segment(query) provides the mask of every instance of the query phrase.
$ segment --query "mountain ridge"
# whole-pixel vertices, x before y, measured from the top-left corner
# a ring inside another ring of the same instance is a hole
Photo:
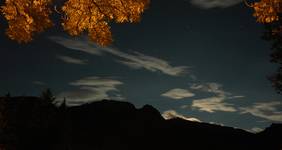
[[[5,100],[7,109],[10,118],[7,121],[10,127],[3,130],[0,139],[0,144],[12,145],[16,145],[17,149],[27,149],[31,150],[40,149],[47,150],[72,149],[76,150],[93,149],[154,149],[179,149],[183,147],[187,147],[187,149],[205,149],[222,150],[226,149],[233,150],[243,149],[250,150],[281,150],[282,146],[282,124],[273,124],[260,133],[253,133],[240,129],[207,123],[188,121],[180,118],[176,118],[165,120],[157,109],[150,105],[145,105],[140,108],[136,108],[132,103],[109,100],[104,100],[72,107],[66,107],[65,103],[58,107],[41,98],[35,97],[18,97],[6,98],[0,97],[0,102]]]

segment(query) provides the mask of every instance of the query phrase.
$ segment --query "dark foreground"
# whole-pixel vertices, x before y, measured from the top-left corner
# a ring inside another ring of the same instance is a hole
[[[67,108],[63,103],[59,108],[55,106],[43,99],[35,97],[2,97],[0,100],[1,106],[0,110],[1,114],[0,146],[8,150],[107,150],[148,150],[152,149],[159,150],[176,150],[180,149],[195,150],[282,150],[282,124],[273,124],[268,128],[261,132],[256,134],[244,131],[244,130],[204,123],[194,122],[178,119],[164,120],[158,111],[150,105],[146,105],[140,109],[136,109],[131,103],[104,100],[76,107]]]

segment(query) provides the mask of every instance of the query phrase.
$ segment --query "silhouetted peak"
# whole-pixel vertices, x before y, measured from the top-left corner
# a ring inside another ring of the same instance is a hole
[[[144,105],[143,107],[138,110],[138,117],[143,120],[147,120],[144,122],[153,122],[157,123],[158,122],[166,120],[161,116],[161,115],[159,111],[157,109],[150,105]]]
[[[85,105],[88,105],[90,107],[96,107],[96,108],[100,107],[107,110],[113,109],[117,109],[127,111],[131,111],[136,109],[134,105],[128,102],[122,101],[109,100],[103,99],[105,100],[98,101],[91,103]]]
[[[272,125],[268,127],[263,131],[258,134],[264,134],[262,135],[270,136],[275,137],[273,136],[277,137],[281,137],[281,141],[282,139],[282,124],[274,123],[272,124],[270,124]]]
[[[77,118],[85,118],[103,120],[110,120],[108,119],[115,120],[129,118],[133,117],[135,115],[136,111],[136,109],[134,105],[130,103],[126,102],[110,100],[100,100],[102,101],[97,101],[79,106],[74,107],[70,107],[70,110],[73,116],[77,116]]]
[[[272,123],[270,127],[269,128],[282,130],[282,124],[280,123]]]
[[[143,106],[140,110],[140,111],[154,115],[160,115],[159,111],[155,108],[152,106],[147,104]]]

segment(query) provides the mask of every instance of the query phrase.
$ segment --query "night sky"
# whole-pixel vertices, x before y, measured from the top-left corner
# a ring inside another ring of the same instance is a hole
[[[150,104],[157,108],[165,117],[178,116],[187,119],[226,125],[254,131],[258,131],[274,122],[282,122],[282,110],[281,95],[277,94],[271,86],[267,76],[275,72],[277,66],[270,63],[271,43],[261,39],[264,30],[262,25],[258,24],[252,14],[252,10],[238,0],[152,0],[150,6],[143,15],[140,23],[134,24],[112,24],[113,44],[108,47],[100,47],[88,41],[85,36],[77,37],[70,37],[60,29],[52,29],[38,36],[30,44],[19,44],[7,38],[1,25],[0,38],[1,46],[0,65],[1,69],[0,94],[4,95],[9,92],[12,96],[31,95],[38,96],[43,89],[50,88],[59,100],[66,98],[69,105],[79,105],[83,103],[105,99],[128,101],[140,107],[146,104]],[[5,23],[2,17],[1,24]]]

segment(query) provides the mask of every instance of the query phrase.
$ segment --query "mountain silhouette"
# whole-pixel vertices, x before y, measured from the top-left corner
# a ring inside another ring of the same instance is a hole
[[[273,124],[260,133],[252,133],[244,130],[207,123],[187,121],[180,118],[165,120],[161,115],[158,110],[148,104],[137,110],[132,103],[108,100],[104,100],[73,107],[66,107],[65,103],[58,107],[41,98],[35,97],[1,97],[0,102],[4,102],[5,106],[2,110],[6,115],[7,126],[0,131],[0,145],[5,145],[7,150],[11,149],[22,150],[119,150],[131,150],[162,149],[169,150],[176,149],[203,150],[281,150],[282,146],[282,124]]]

